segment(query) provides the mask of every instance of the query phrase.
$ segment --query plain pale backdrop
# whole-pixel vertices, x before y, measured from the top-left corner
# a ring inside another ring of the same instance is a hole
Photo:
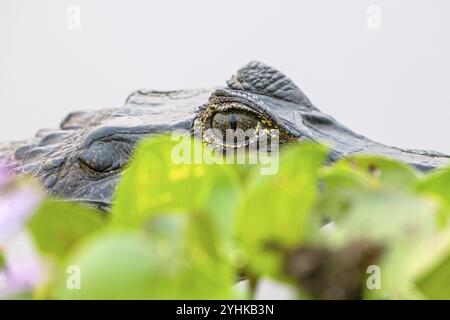
[[[377,0],[244,1],[240,0],[215,1],[73,0],[0,0],[0,140],[20,139],[32,136],[39,128],[56,127],[68,112],[81,109],[121,106],[128,93],[139,88],[174,89],[222,86],[236,69],[252,59],[261,60],[281,70],[294,80],[317,106],[354,130],[380,142],[403,147],[431,149],[450,153],[450,44],[450,0]],[[71,4],[81,8],[81,29],[69,30],[66,26],[68,15],[66,11]],[[370,30],[366,24],[368,17],[366,11],[370,4],[380,7],[381,30]]]

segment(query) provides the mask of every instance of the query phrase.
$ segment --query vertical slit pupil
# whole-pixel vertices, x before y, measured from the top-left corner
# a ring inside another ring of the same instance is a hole
[[[235,114],[231,114],[230,119],[230,125],[231,129],[236,130],[237,128],[237,118]]]

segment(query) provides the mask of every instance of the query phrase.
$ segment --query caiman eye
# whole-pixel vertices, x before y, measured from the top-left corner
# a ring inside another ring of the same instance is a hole
[[[121,143],[117,143],[112,141],[95,141],[87,148],[80,153],[78,157],[78,160],[81,164],[98,173],[106,173],[118,170],[125,165],[128,160],[129,156],[128,152],[125,151]]]
[[[218,150],[223,150],[223,148],[243,148],[247,149],[258,148],[265,145],[271,141],[279,140],[278,124],[274,118],[265,106],[261,105],[260,108],[256,105],[246,104],[240,102],[226,101],[226,99],[220,99],[218,96],[216,100],[210,98],[209,104],[202,108],[198,117],[194,122],[193,130],[194,134],[200,133],[203,141]]]
[[[249,112],[241,111],[235,111],[232,110],[218,113],[217,113],[212,117],[211,122],[211,128],[220,130],[223,133],[230,129],[234,130],[239,129],[243,130],[244,132],[250,130],[257,130],[259,125],[259,121],[255,115]]]

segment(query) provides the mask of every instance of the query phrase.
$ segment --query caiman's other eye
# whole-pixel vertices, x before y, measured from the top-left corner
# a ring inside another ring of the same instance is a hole
[[[223,133],[230,129],[234,130],[239,129],[243,130],[244,132],[250,130],[257,130],[259,125],[259,121],[255,115],[249,112],[241,111],[234,111],[230,110],[225,112],[217,113],[212,117],[211,122],[211,127],[219,130]]]
[[[127,150],[130,147],[123,143],[112,141],[95,141],[87,148],[80,153],[78,157],[79,162],[93,171],[99,173],[106,173],[118,170],[119,169],[126,164],[129,159],[129,154]]]

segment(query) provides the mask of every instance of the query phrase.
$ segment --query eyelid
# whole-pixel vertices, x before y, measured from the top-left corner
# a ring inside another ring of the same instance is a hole
[[[113,142],[106,142],[101,140],[99,141],[94,141],[90,146],[86,148],[78,155],[78,159],[82,164],[86,166],[90,169],[96,172],[103,173],[111,172],[119,169],[127,163],[129,156],[127,151]]]
[[[255,115],[256,116],[260,116],[261,114],[252,108],[247,106],[243,104],[237,103],[228,103],[230,104],[221,105],[216,109],[216,113],[225,112],[235,111],[238,112],[247,112]]]

